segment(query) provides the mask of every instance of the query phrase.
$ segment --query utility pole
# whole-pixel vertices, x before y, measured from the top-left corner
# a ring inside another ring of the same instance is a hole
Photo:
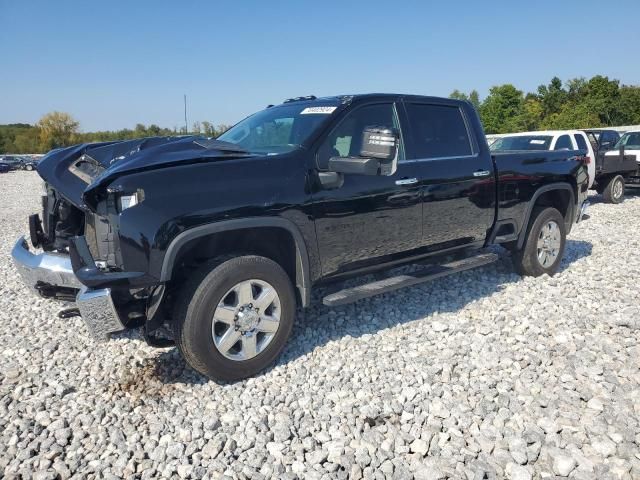
[[[188,134],[188,130],[187,111],[187,97],[185,93],[184,96],[184,110],[185,128],[185,135]]]

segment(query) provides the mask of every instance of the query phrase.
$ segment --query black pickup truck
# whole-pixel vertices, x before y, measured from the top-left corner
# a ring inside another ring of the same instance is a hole
[[[149,344],[164,346],[174,341],[191,367],[213,379],[233,380],[255,374],[277,358],[290,335],[297,308],[309,306],[315,285],[334,283],[334,291],[322,299],[327,306],[335,306],[493,262],[498,256],[484,247],[500,243],[511,251],[516,270],[525,275],[555,274],[560,264],[567,234],[586,208],[587,176],[584,153],[567,151],[490,154],[475,108],[465,101],[408,95],[370,94],[324,98],[300,97],[267,108],[247,118],[216,139],[191,136],[79,145],[49,153],[36,168],[46,183],[42,217],[36,213],[29,218],[30,238],[19,238],[11,254],[26,283],[42,296],[74,301],[91,334],[103,340],[113,332],[140,326]],[[340,290],[339,280],[377,271],[376,281]],[[384,277],[381,271],[409,263],[427,263],[410,274]]]

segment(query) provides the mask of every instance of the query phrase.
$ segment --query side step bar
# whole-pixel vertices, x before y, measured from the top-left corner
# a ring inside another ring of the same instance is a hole
[[[482,253],[474,256],[440,265],[433,265],[407,275],[401,275],[392,277],[351,288],[344,289],[329,295],[323,298],[323,304],[327,306],[338,306],[348,304],[369,297],[407,287],[412,286],[459,272],[471,269],[492,263],[498,260],[498,255],[493,253]]]

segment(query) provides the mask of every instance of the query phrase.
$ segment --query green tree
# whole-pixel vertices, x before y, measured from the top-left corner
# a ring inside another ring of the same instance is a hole
[[[472,90],[469,95],[469,100],[476,109],[479,110],[481,104],[479,95],[477,91],[478,90]]]
[[[507,133],[522,130],[521,121],[524,111],[524,99],[523,92],[519,90],[514,86],[510,84],[492,87],[489,94],[480,107],[480,114],[486,132],[491,134],[500,133]]]
[[[72,145],[76,139],[79,130],[79,123],[70,114],[62,112],[55,111],[46,114],[40,119],[37,125],[39,129],[40,146],[43,151],[47,151],[55,148]]]
[[[466,94],[462,92],[457,89],[455,89],[449,96],[449,98],[459,100],[468,100],[469,98]]]
[[[622,86],[619,91],[620,95],[620,108],[622,117],[621,119],[621,123],[627,125],[640,125],[640,87],[636,86]]]
[[[549,115],[560,111],[568,96],[568,92],[563,88],[562,81],[557,77],[553,77],[551,81],[548,85],[542,85],[538,87],[538,96],[542,104],[544,111],[544,116]]]
[[[523,104],[521,113],[514,123],[523,131],[530,131],[539,129],[543,118],[544,111],[543,106],[541,101],[533,96],[528,95]]]
[[[615,80],[609,80],[608,77],[597,75],[590,79],[584,86],[584,97],[580,103],[585,105],[588,110],[594,113],[598,116],[600,123],[605,126],[612,126],[618,124],[623,121],[624,114],[621,110],[619,85],[619,81]]]
[[[13,140],[14,150],[15,153],[35,153],[40,151],[39,138],[39,130],[36,128],[28,128],[17,134]]]
[[[472,90],[469,95],[456,89],[448,97],[452,99],[463,100],[471,102],[473,106],[478,110],[480,106],[480,101],[478,92],[476,90]]]

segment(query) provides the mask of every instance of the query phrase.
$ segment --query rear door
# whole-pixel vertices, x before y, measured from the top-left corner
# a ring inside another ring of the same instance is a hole
[[[421,177],[423,208],[423,245],[434,251],[484,242],[488,231],[494,221],[495,205],[495,182],[493,162],[489,153],[480,154],[479,145],[471,130],[469,120],[458,103],[441,100],[431,102],[405,100],[404,105],[410,134],[407,144],[407,163],[417,166]]]

